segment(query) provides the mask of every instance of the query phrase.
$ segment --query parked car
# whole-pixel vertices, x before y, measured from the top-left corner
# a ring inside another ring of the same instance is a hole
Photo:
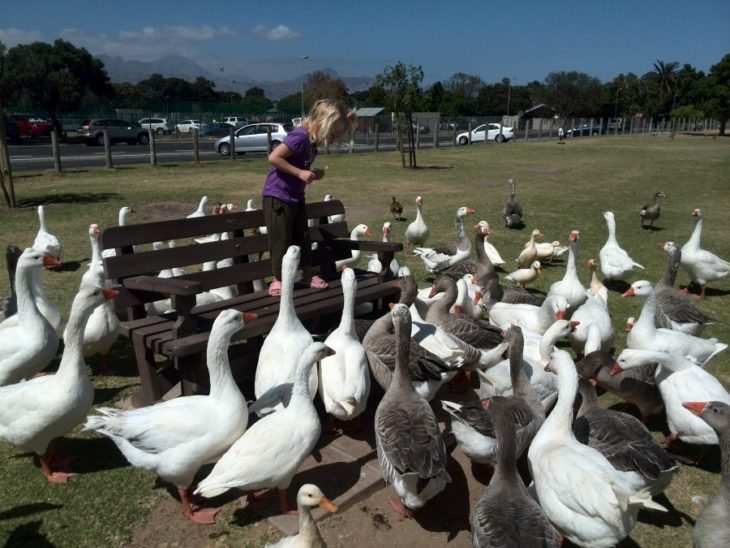
[[[51,121],[37,114],[12,114],[7,117],[16,124],[20,132],[21,136],[24,136],[30,139],[50,135],[53,128]]]
[[[514,138],[514,132],[512,127],[503,126],[500,134],[500,125],[496,123],[491,123],[487,124],[482,124],[471,131],[471,142],[485,142],[485,129],[487,140],[493,140],[496,142],[500,143]],[[465,145],[469,143],[469,132],[465,132],[457,135],[456,142],[461,145]]]
[[[268,151],[268,132],[270,129],[272,147],[278,146],[293,128],[293,125],[289,123],[258,123],[245,126],[235,132],[235,152],[239,154],[244,154],[245,152]],[[214,150],[224,156],[230,156],[230,136],[226,136],[216,141],[214,145]]]
[[[236,128],[242,127],[248,124],[248,119],[244,117],[234,116],[227,116],[222,119],[221,122],[231,125]]]
[[[193,128],[201,129],[201,124],[200,120],[188,119],[190,120],[184,120],[176,125],[177,132],[182,133],[190,133]]]
[[[5,121],[5,129],[6,141],[13,143],[20,143],[21,134],[17,124],[11,120],[6,118]]]
[[[140,126],[137,122],[118,119],[88,119],[83,121],[78,134],[85,139],[86,144],[90,146],[95,145],[103,146],[104,142],[103,132],[106,128],[111,143],[120,142],[125,142],[130,145],[138,144],[146,146],[149,142],[149,130]]]
[[[169,127],[166,118],[144,118],[137,121],[141,127],[146,128],[154,132],[158,135],[162,135],[167,133],[171,133],[172,130]]]
[[[603,129],[598,125],[592,125],[589,123],[584,123],[584,124],[567,130],[566,135],[571,136],[588,136],[594,134],[601,134]]]
[[[228,136],[230,131],[233,126],[231,124],[224,122],[219,122],[212,124],[203,124],[203,126],[208,126],[207,129],[201,130],[202,135],[209,137],[219,137]]]

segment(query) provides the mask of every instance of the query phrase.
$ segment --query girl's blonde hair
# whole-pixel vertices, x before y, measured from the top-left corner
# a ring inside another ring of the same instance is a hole
[[[319,99],[312,107],[303,123],[309,133],[309,138],[310,142],[319,146],[327,147],[344,136],[350,126],[354,125],[356,119],[355,112],[347,110],[344,106],[337,102],[329,99]]]

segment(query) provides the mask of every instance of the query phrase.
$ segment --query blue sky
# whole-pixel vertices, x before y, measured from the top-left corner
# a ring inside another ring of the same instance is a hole
[[[705,72],[730,51],[730,2],[726,0],[619,0],[599,2],[591,0],[491,1],[371,0],[367,2],[199,0],[93,0],[0,0],[0,41],[9,46],[40,40],[49,42],[61,37],[96,54],[106,54],[130,60],[155,60],[170,53],[189,57],[212,72],[247,76],[256,80],[279,80],[300,76],[302,55],[310,56],[304,65],[305,73],[330,67],[343,76],[372,76],[398,61],[423,67],[426,83],[447,79],[457,71],[477,75],[489,83],[509,77],[518,85],[539,79],[554,71],[578,70],[607,81],[623,71],[640,75],[651,70],[654,60],[686,62]]]

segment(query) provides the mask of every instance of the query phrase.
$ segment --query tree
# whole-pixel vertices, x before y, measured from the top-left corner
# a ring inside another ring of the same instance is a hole
[[[346,85],[341,79],[335,78],[323,71],[317,71],[308,75],[304,93],[304,98],[305,108],[310,108],[318,99],[331,99],[346,104],[348,101],[348,93]]]
[[[10,165],[10,160],[6,136],[5,125],[5,107],[12,98],[15,93],[14,85],[7,77],[5,72],[6,60],[6,48],[0,41],[0,188],[2,189],[5,200],[9,208],[15,208],[15,202],[14,187]]]
[[[264,89],[260,87],[255,86],[250,88],[245,91],[244,97],[258,97],[263,98],[265,97],[265,93]]]
[[[604,96],[605,92],[599,80],[584,73],[574,71],[570,72],[551,72],[545,79],[545,86],[540,100],[552,108],[562,117],[581,116],[587,117],[600,115],[601,106],[604,102]]]
[[[451,76],[448,80],[443,83],[445,90],[458,95],[475,98],[486,84],[479,76],[458,72]]]
[[[423,80],[424,74],[420,65],[416,67],[412,65],[405,66],[401,61],[394,66],[387,65],[383,72],[376,75],[374,85],[382,90],[386,103],[399,119],[398,132],[400,141],[400,133],[405,120],[409,144],[409,167],[416,168],[416,156],[412,114],[421,98],[422,92],[420,85]],[[405,158],[402,146],[400,148],[403,167],[405,167]]]
[[[8,51],[5,62],[5,74],[20,93],[24,93],[37,105],[47,112],[60,135],[61,129],[59,114],[77,109],[88,94],[100,97],[110,97],[115,94],[102,63],[83,48],[77,48],[70,43],[60,39],[51,44],[40,42],[13,47]]]
[[[711,86],[710,97],[706,104],[707,112],[718,119],[720,123],[719,132],[720,135],[725,135],[727,122],[730,117],[730,54],[727,54],[716,64],[710,67],[709,78]]]

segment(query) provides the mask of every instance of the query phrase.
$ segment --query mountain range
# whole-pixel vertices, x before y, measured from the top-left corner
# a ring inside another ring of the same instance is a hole
[[[201,76],[216,83],[216,91],[233,91],[244,94],[247,89],[255,86],[263,89],[267,98],[274,100],[299,92],[301,85],[301,81],[299,77],[290,80],[274,81],[258,81],[246,75],[220,74],[213,73],[186,57],[170,55],[151,62],[124,59],[101,54],[96,57],[103,63],[108,75],[113,83],[129,83],[136,84],[154,74],[159,74],[166,78],[177,77],[191,82]],[[347,77],[341,76],[331,69],[320,71],[343,81],[351,93],[368,89],[373,81],[373,77]]]

